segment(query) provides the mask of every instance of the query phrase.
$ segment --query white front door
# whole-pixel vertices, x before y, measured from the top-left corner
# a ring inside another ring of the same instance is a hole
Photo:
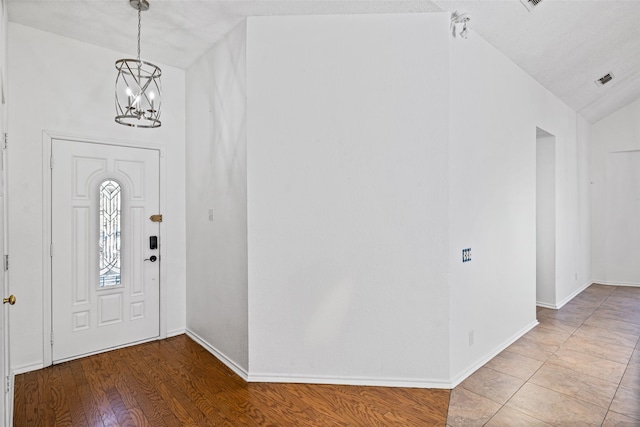
[[[159,337],[159,292],[160,278],[159,223],[151,220],[150,216],[159,214],[159,150],[147,149],[53,139],[52,144],[51,210],[52,214],[52,358],[54,363],[128,344]]]

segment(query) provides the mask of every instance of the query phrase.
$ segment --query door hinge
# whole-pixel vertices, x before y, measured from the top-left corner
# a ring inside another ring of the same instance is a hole
[[[8,147],[8,133],[5,132],[3,135],[3,144],[5,149],[9,148]]]
[[[55,332],[51,331],[50,336],[50,343],[53,347],[54,341],[54,333]]]
[[[53,169],[54,165],[54,158],[52,155],[50,158],[50,169]]]
[[[54,247],[52,243],[50,246],[50,257],[53,257]]]
[[[4,259],[4,267],[5,271],[8,271],[9,267],[9,255],[7,254]]]
[[[10,391],[11,381],[10,376],[6,376],[6,385],[5,392],[9,393],[8,392]]]

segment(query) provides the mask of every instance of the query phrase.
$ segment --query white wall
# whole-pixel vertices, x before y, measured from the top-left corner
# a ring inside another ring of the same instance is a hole
[[[447,386],[461,379],[536,324],[536,126],[555,134],[556,249],[554,303],[561,305],[589,284],[589,200],[586,159],[590,125],[482,39],[450,40],[447,14],[249,18],[246,29],[246,93],[243,79],[244,27],[239,27],[187,71],[208,89],[189,88],[189,108],[195,118],[188,124],[189,242],[189,328],[212,350],[255,381],[339,382],[394,385]],[[461,264],[461,248],[472,247],[473,262]],[[210,224],[205,217],[212,206],[217,218]],[[243,340],[247,315],[248,346]]]
[[[436,14],[249,18],[247,52],[248,103],[248,149],[249,355],[250,377],[255,380],[440,385],[448,383],[448,347],[447,234],[447,167],[449,55],[448,50],[449,14]]]
[[[542,128],[556,136],[556,292],[560,300],[566,299],[589,284],[589,261],[581,247],[584,242],[578,232],[588,224],[584,199],[585,177],[578,167],[579,154],[588,141],[577,138],[577,129],[584,120],[489,44],[474,33],[466,40],[451,40],[451,101],[449,190],[450,230],[449,234],[451,378],[456,381],[475,369],[535,324],[536,256],[536,126]],[[462,264],[461,249],[472,247],[472,261]],[[471,346],[469,334],[472,330],[475,342]]]
[[[190,334],[245,375],[248,370],[247,231],[246,106],[246,25],[244,22],[216,44],[187,70],[187,129],[186,162],[187,236],[187,327]],[[209,209],[214,210],[214,221],[209,220]]]
[[[640,285],[640,269],[637,264],[640,257],[640,221],[639,192],[640,178],[637,173],[640,168],[640,99],[603,119],[592,126],[592,141],[590,157],[592,188],[592,242],[593,280],[602,283]]]
[[[111,51],[63,37],[11,23],[9,27],[9,53],[8,98],[11,104],[9,114],[10,160],[9,169],[9,249],[11,264],[9,273],[11,290],[20,301],[11,309],[11,353],[13,369],[36,367],[43,362],[43,219],[43,169],[42,152],[43,130],[103,140],[127,140],[166,148],[166,210],[162,227],[162,260],[166,267],[167,299],[167,329],[170,334],[183,332],[185,323],[185,263],[184,160],[185,108],[184,71],[159,64],[163,71],[163,126],[158,129],[142,129],[128,128],[115,123],[114,86],[116,73],[114,61],[128,54]]]

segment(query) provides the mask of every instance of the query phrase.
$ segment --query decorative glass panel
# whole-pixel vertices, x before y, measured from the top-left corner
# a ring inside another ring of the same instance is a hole
[[[99,249],[100,257],[99,266],[100,270],[99,283],[99,287],[119,285],[121,281],[120,266],[120,247],[121,203],[121,186],[116,181],[108,180],[101,183],[99,194]]]

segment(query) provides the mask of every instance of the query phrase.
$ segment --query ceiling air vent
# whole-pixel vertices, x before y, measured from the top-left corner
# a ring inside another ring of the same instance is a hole
[[[614,76],[612,73],[608,73],[595,81],[596,85],[601,86],[602,86],[608,83],[612,80],[613,80]]]
[[[530,12],[544,0],[521,0],[522,4],[526,7],[529,12]]]

